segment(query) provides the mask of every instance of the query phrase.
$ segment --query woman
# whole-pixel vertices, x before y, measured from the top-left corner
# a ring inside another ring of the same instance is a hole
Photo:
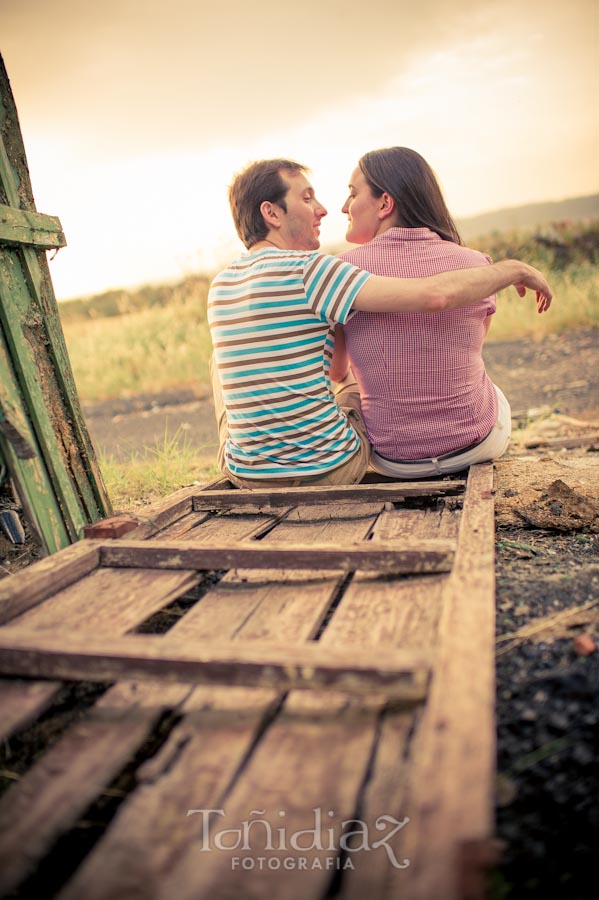
[[[337,326],[331,377],[340,381],[351,367],[362,397],[362,410],[373,449],[372,465],[378,472],[401,480],[453,473],[477,462],[495,459],[505,453],[511,432],[511,411],[504,394],[489,380],[482,357],[482,347],[495,307],[495,295],[478,305],[437,313],[378,313],[358,312],[343,326]],[[374,274],[415,277],[490,264],[490,257],[463,246],[434,174],[427,162],[417,152],[400,146],[365,153],[352,175],[349,195],[342,210],[349,218],[346,240],[363,246],[342,254],[342,258]]]

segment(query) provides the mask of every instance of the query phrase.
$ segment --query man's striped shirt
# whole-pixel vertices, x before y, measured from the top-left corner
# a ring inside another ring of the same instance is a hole
[[[371,275],[339,259],[316,252],[278,250],[273,248],[245,254],[214,279],[208,296],[208,320],[226,409],[229,436],[226,446],[226,462],[231,473],[248,478],[306,477],[328,472],[348,460],[359,449],[358,437],[335,401],[329,376],[334,324],[347,322],[356,294]]]

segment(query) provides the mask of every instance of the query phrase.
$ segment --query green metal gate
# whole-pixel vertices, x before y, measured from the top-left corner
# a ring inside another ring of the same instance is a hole
[[[84,526],[111,514],[111,507],[81,411],[63,334],[45,252],[66,245],[59,218],[36,212],[16,107],[4,63],[0,56],[0,475],[10,477],[29,523],[39,537],[47,552],[51,553],[81,538]]]

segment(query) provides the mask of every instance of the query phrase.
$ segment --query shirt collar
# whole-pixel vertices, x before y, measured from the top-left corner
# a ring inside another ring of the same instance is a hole
[[[411,228],[395,226],[376,236],[372,239],[370,243],[381,243],[397,241],[434,241],[439,242],[443,239],[433,231],[425,227]]]

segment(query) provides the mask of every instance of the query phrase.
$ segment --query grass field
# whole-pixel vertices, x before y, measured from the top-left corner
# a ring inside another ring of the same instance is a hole
[[[182,487],[197,483],[205,483],[218,477],[220,473],[213,462],[209,462],[190,444],[186,434],[179,430],[170,435],[166,430],[162,443],[154,447],[145,447],[136,452],[126,461],[118,460],[110,455],[100,454],[99,463],[108,493],[115,510],[126,512],[132,509],[139,509],[141,504],[148,503],[172,493]]]

